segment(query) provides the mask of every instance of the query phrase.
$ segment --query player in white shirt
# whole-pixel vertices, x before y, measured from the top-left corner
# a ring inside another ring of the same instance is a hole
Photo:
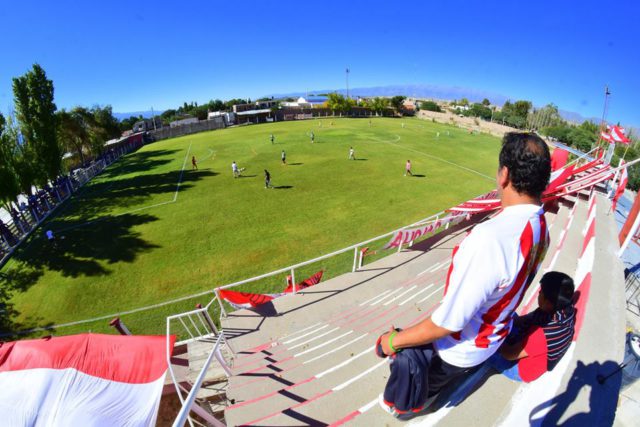
[[[440,305],[429,318],[402,331],[393,330],[380,337],[380,349],[385,355],[394,356],[389,381],[380,400],[381,407],[394,415],[421,412],[428,397],[434,396],[452,380],[470,371],[493,355],[509,332],[514,313],[536,273],[546,253],[549,238],[540,198],[550,178],[550,157],[547,145],[540,137],[531,133],[507,133],[503,140],[496,182],[502,209],[495,217],[474,227],[470,234],[455,248],[445,287],[445,294]],[[405,386],[419,389],[415,381],[424,381],[423,393],[413,392],[406,393]]]
[[[350,147],[349,152],[349,160],[355,160],[355,152],[353,148],[354,147]]]
[[[231,166],[232,168],[233,177],[235,178],[239,177],[240,174],[237,163],[234,161],[233,161]]]

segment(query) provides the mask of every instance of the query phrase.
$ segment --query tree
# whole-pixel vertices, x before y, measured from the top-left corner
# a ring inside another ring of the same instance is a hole
[[[393,107],[397,112],[401,112],[403,108],[403,103],[406,99],[406,97],[404,96],[395,96],[391,98],[390,102]]]
[[[463,113],[464,115],[474,117],[479,117],[485,120],[490,120],[492,115],[491,109],[482,104],[478,103],[474,103],[468,110]]]
[[[141,115],[137,117],[135,116],[130,116],[129,118],[121,120],[119,124],[120,133],[121,132],[130,131],[132,130],[135,123],[143,119]],[[168,110],[164,112],[163,112],[161,116],[160,115],[161,119],[167,111],[171,111],[173,116],[174,113],[175,115],[175,110]]]
[[[31,70],[24,75],[13,79],[13,87],[16,115],[22,136],[33,152],[38,166],[36,170],[35,183],[41,186],[45,185],[49,179],[55,179],[61,171],[62,161],[62,151],[57,141],[56,108],[54,101],[54,89],[53,82],[47,78],[45,71],[40,65],[34,64]]]
[[[459,105],[464,106],[468,106],[469,104],[469,100],[466,98],[462,98],[461,100],[456,103]]]
[[[389,100],[390,99],[386,98],[374,97],[370,102],[370,107],[376,114],[377,115],[383,114],[386,109],[388,108]]]
[[[12,140],[10,132],[5,132],[7,122],[0,112],[0,200],[5,206],[9,206],[11,202],[15,201],[19,193],[19,186],[18,177],[16,169],[16,141]]]
[[[490,99],[484,98],[481,103],[483,105],[488,107],[492,103],[488,100]]]
[[[342,95],[337,93],[328,94],[327,104],[328,108],[335,112],[346,113],[350,111],[355,104],[354,100],[350,98],[346,98]]]
[[[420,104],[420,108],[423,110],[438,112],[442,112],[442,110],[437,103],[436,103],[432,101],[421,101]]]

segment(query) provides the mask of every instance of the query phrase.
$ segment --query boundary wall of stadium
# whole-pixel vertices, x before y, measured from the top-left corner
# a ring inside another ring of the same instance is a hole
[[[0,269],[8,261],[15,250],[60,206],[89,181],[104,171],[104,169],[118,160],[123,156],[143,146],[141,142],[133,142],[128,144],[124,144],[111,150],[100,159],[87,167],[74,170],[68,178],[62,179],[59,183],[52,185],[50,191],[41,190],[29,203],[28,207],[4,222],[5,232],[0,232]]]

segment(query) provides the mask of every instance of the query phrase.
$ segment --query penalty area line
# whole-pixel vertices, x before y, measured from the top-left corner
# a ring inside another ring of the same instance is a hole
[[[183,162],[182,168],[176,185],[176,189],[174,196],[171,200],[141,207],[130,210],[114,215],[110,215],[92,220],[79,224],[60,229],[55,231],[57,233],[61,233],[86,226],[109,219],[118,217],[165,205],[171,204],[177,201],[180,188],[186,165],[192,144],[192,142],[189,146]]]
[[[411,151],[448,164],[450,165],[478,175],[489,180],[494,181],[496,177],[491,177],[473,169],[469,168],[447,160],[424,152],[408,147],[403,146],[390,141],[384,141],[376,138],[372,138],[377,141],[388,144],[403,148],[407,150]],[[400,141],[400,136],[396,135],[398,139],[396,141]]]

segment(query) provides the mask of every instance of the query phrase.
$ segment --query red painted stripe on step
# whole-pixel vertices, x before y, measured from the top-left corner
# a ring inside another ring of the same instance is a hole
[[[287,410],[295,409],[310,403],[332,393],[332,390],[328,390],[318,394],[307,400],[296,405],[294,405],[284,410],[273,413],[241,425],[243,426],[248,426],[265,420],[276,416],[283,413]]]
[[[286,391],[304,384],[317,378],[313,376],[290,386],[288,386],[270,393],[242,402],[233,405],[227,406],[225,410],[231,410],[245,406],[265,399],[276,395],[282,392],[282,391]]]
[[[362,413],[358,410],[356,410],[349,414],[345,417],[329,425],[329,427],[335,427],[340,426],[350,421]]]

